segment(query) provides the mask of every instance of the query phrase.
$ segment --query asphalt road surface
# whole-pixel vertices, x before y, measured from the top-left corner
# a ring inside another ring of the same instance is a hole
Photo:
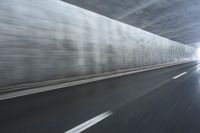
[[[125,76],[74,86],[51,91],[14,98],[0,101],[0,133],[81,133],[79,132],[88,133],[200,133],[200,65],[197,63],[189,63],[187,64],[174,66]]]

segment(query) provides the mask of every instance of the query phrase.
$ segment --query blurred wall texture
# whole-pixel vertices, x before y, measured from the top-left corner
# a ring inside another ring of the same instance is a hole
[[[166,63],[181,62],[187,60],[193,60],[196,56],[196,49],[192,47],[175,42],[122,23],[94,13],[78,7],[65,3],[59,0],[0,0],[0,74],[0,87],[13,85],[58,79],[76,77],[84,75],[95,74],[131,68],[137,68]]]

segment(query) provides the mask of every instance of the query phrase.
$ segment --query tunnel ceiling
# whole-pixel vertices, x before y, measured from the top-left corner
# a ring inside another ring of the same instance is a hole
[[[125,23],[145,30],[153,33],[182,43],[196,46],[197,42],[200,42],[200,0],[62,0],[64,1],[78,6],[97,13],[108,17]]]

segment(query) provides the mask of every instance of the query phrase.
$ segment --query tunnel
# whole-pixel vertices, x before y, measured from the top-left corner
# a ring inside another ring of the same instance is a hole
[[[200,133],[200,128],[200,31],[200,0],[0,0],[0,133]]]

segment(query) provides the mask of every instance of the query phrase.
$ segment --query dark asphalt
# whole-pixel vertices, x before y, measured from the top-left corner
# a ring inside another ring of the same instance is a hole
[[[0,101],[0,133],[63,133],[94,117],[107,111],[113,111],[112,115],[84,131],[84,133],[200,133],[200,65],[198,69],[197,63],[191,63],[187,64],[160,69],[129,75],[81,85],[61,89],[52,91],[35,94],[11,99]],[[172,79],[173,77],[184,72],[188,73],[176,79]]]

